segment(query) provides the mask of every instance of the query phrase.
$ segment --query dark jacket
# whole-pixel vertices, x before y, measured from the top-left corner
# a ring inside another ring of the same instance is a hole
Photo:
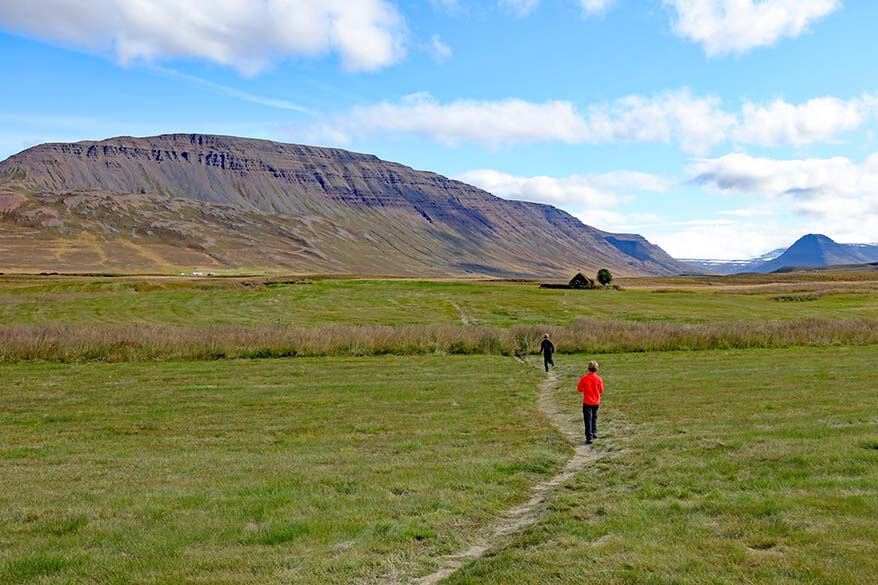
[[[550,356],[554,353],[555,347],[551,341],[547,339],[543,339],[541,343],[540,349],[540,353],[544,353],[545,355]]]

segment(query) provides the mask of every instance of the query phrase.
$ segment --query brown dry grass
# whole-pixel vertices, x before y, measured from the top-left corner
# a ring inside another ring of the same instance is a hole
[[[878,344],[878,320],[801,319],[788,321],[703,323],[699,324],[581,320],[569,326],[521,326],[502,328],[455,325],[363,326],[343,325],[320,327],[272,326],[225,326],[185,327],[159,324],[104,326],[60,325],[0,325],[0,362],[40,360],[55,361],[94,361],[197,360],[276,357],[446,353],[463,354],[525,355],[536,353],[542,333],[549,332],[561,352],[609,353],[614,352],[691,350]]]

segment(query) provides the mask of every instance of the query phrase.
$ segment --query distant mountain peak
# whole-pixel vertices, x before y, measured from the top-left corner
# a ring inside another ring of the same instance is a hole
[[[823,234],[811,233],[799,238],[791,247],[801,244],[811,244],[834,245],[838,243],[833,239]]]
[[[782,254],[771,260],[758,264],[752,270],[765,273],[792,267],[820,267],[838,265],[861,264],[878,260],[878,246],[842,244],[823,234],[812,233],[801,237]]]
[[[811,233],[800,237],[788,248],[780,248],[758,257],[746,260],[722,260],[688,259],[683,261],[707,270],[724,274],[752,272],[766,273],[793,267],[817,267],[861,264],[878,261],[878,245],[868,244],[840,244],[825,234]]]

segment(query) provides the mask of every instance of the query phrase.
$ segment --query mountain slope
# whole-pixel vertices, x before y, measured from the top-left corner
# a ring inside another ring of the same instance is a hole
[[[609,234],[583,224],[565,212],[547,205],[503,200],[470,185],[363,154],[339,150],[223,136],[174,134],[145,138],[120,137],[97,142],[38,145],[0,163],[0,197],[7,196],[0,242],[0,266],[22,268],[21,256],[27,248],[30,268],[98,269],[109,266],[132,270],[200,266],[284,269],[305,272],[423,275],[566,276],[576,271],[607,267],[621,274],[670,274],[692,270],[634,234]],[[91,256],[68,251],[89,248]],[[119,257],[121,249],[139,251]]]

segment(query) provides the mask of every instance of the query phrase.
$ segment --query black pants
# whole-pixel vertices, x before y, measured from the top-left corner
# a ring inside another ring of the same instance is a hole
[[[583,415],[586,440],[592,440],[597,437],[597,415],[599,407],[598,405],[589,405],[583,404]]]
[[[549,370],[549,365],[555,366],[553,359],[553,357],[551,353],[546,352],[544,355],[544,363],[545,371],[548,372]]]

